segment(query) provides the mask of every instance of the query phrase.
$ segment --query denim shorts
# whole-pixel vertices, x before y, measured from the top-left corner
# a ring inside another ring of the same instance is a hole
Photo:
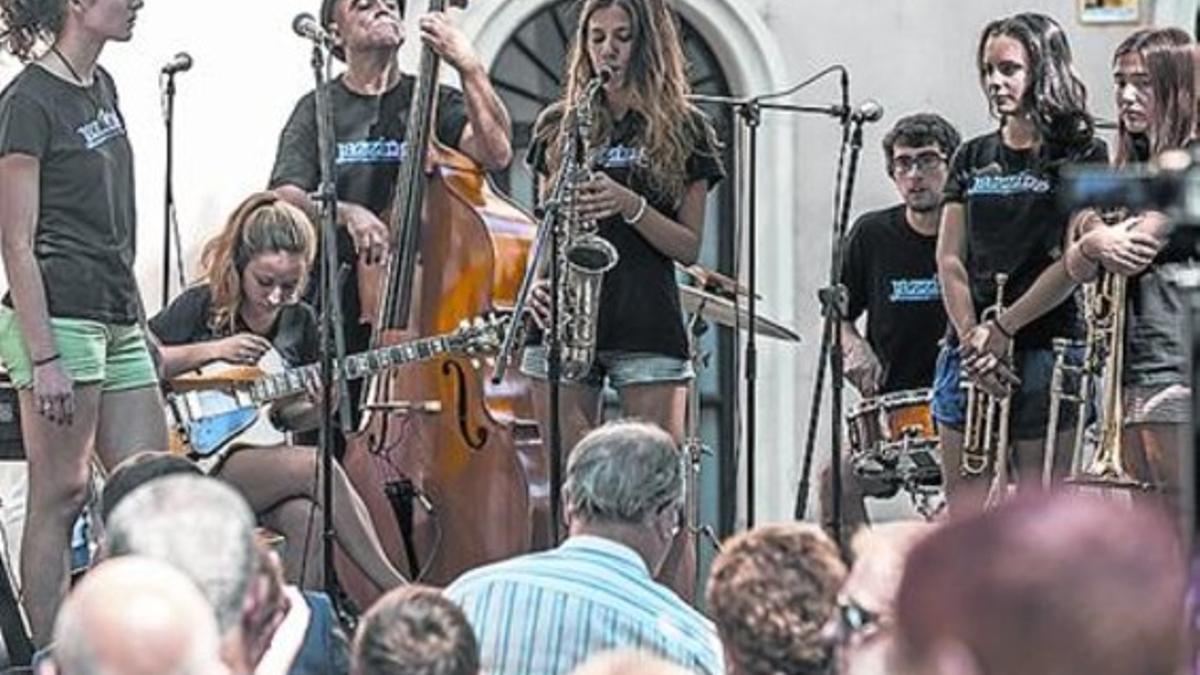
[[[691,363],[685,359],[649,352],[632,352],[615,350],[598,352],[591,369],[577,384],[597,388],[603,386],[606,377],[611,386],[616,389],[631,385],[663,383],[683,383],[693,379],[694,373]],[[543,346],[531,346],[524,349],[520,370],[527,375],[540,379],[547,378],[547,349]]]
[[[101,384],[101,391],[121,391],[158,385],[157,373],[147,346],[142,328],[138,324],[129,325],[109,324],[92,320],[50,317],[50,323],[55,346],[68,375],[78,384]],[[0,306],[0,360],[7,369],[13,386],[18,389],[31,388],[33,380],[33,367],[14,309]]]
[[[1055,358],[1052,349],[1028,349],[1014,352],[1014,362],[1022,384],[1014,391],[1010,416],[1010,435],[1015,440],[1033,440],[1045,437],[1049,420],[1050,388]],[[937,356],[931,413],[938,423],[962,431],[965,422],[966,394],[961,385],[961,361],[956,343],[944,342]],[[1060,407],[1058,430],[1062,431],[1071,427],[1075,422],[1077,406],[1065,403]],[[1067,351],[1066,361],[1073,365],[1081,364],[1083,356],[1083,348],[1072,348]]]

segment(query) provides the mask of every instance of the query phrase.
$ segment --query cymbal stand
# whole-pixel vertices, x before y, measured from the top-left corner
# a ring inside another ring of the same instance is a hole
[[[687,525],[695,551],[695,589],[704,589],[705,580],[700,563],[704,540],[708,542],[715,551],[719,552],[721,548],[718,538],[710,525],[701,525],[700,504],[700,479],[703,456],[713,454],[700,437],[701,398],[699,380],[700,371],[707,366],[710,354],[704,352],[700,344],[700,339],[708,330],[708,322],[702,317],[704,305],[702,304],[688,321],[688,356],[693,368],[694,374],[687,387],[687,414],[681,460],[684,464],[685,475],[684,484]]]

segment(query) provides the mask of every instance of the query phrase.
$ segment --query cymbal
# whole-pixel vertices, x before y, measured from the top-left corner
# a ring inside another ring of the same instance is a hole
[[[734,279],[697,264],[686,266],[676,263],[677,269],[695,281],[696,286],[710,293],[732,298],[736,295],[749,297],[749,289]],[[756,294],[757,299],[762,297]]]
[[[739,307],[731,300],[692,286],[681,285],[679,289],[682,309],[689,314],[697,315],[721,325],[746,329],[749,324],[749,315],[746,307]],[[790,329],[759,314],[755,318],[756,332],[764,336],[792,342],[800,342],[800,336]]]

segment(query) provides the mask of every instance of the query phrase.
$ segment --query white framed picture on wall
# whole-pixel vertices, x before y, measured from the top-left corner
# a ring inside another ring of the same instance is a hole
[[[1078,0],[1080,22],[1086,24],[1135,23],[1139,21],[1142,0]]]

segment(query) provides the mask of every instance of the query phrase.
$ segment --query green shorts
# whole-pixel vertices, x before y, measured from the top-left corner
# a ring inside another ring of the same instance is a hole
[[[121,391],[158,385],[157,374],[140,325],[118,325],[83,319],[51,317],[50,322],[56,348],[69,376],[78,384],[101,384],[101,391]],[[14,310],[0,306],[0,360],[7,369],[13,386],[20,389],[32,387],[33,373],[32,363]]]

